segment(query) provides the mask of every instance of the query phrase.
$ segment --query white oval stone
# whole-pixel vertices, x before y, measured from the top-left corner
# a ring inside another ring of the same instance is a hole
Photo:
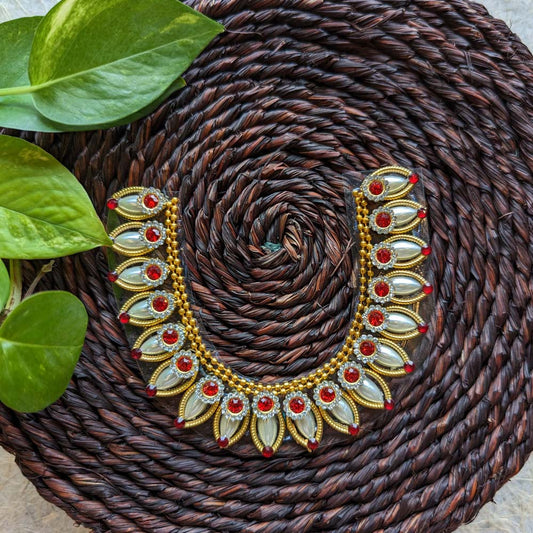
[[[115,243],[132,252],[139,250],[140,251],[145,249],[145,243],[142,237],[138,231],[123,231],[114,238]]]
[[[383,392],[380,387],[371,380],[365,375],[362,379],[361,384],[356,390],[357,393],[364,398],[369,401],[378,402],[384,402],[384,397]]]
[[[417,217],[417,210],[411,207],[407,206],[396,206],[391,208],[391,209],[395,215],[397,227],[404,226],[408,224]]]
[[[388,185],[388,195],[392,195],[398,192],[407,185],[407,178],[401,174],[393,173],[382,176]]]
[[[398,296],[410,296],[418,292],[422,289],[422,284],[417,280],[411,277],[403,275],[397,275],[389,277],[393,286],[395,295]]]
[[[146,319],[153,318],[153,315],[151,313],[151,308],[148,300],[146,298],[135,303],[131,306],[127,312],[131,318],[140,319]]]
[[[375,360],[379,364],[393,369],[396,368],[403,367],[404,362],[403,360],[397,351],[385,344],[380,344],[379,353]]]
[[[421,246],[417,243],[405,240],[397,240],[391,243],[392,248],[394,249],[397,255],[399,261],[407,261],[413,259],[418,256],[421,252]]]
[[[313,412],[310,410],[304,417],[294,420],[294,422],[299,432],[308,439],[312,439],[315,438],[317,427],[316,420]]]
[[[137,265],[126,268],[122,271],[119,278],[124,281],[131,284],[140,285],[144,284],[143,274],[144,268],[138,265]]]
[[[144,211],[137,201],[139,195],[129,195],[119,198],[118,203],[119,208],[128,214],[135,215],[143,215]]]
[[[197,394],[192,394],[189,398],[185,406],[184,412],[184,416],[185,420],[192,420],[200,416],[203,412],[207,410],[208,404],[200,400],[196,395]]]
[[[272,416],[265,419],[257,418],[257,429],[258,435],[260,439],[264,445],[272,447],[276,440],[278,435],[279,427],[278,420],[277,416]]]
[[[172,365],[169,365],[160,373],[155,382],[155,386],[156,386],[158,390],[165,390],[170,389],[178,385],[183,379],[177,376],[172,370]]]
[[[392,333],[396,333],[400,334],[409,332],[417,328],[417,323],[409,316],[403,313],[394,311],[389,311],[389,316],[386,323],[386,330]]]
[[[155,355],[161,353],[165,351],[160,348],[157,335],[152,335],[144,341],[140,347],[141,353],[149,355]]]
[[[340,422],[349,425],[355,422],[354,414],[351,408],[344,398],[341,398],[337,405],[330,409],[330,413]]]
[[[221,436],[225,436],[229,439],[235,434],[240,425],[241,421],[237,420],[233,420],[223,415],[222,415],[220,419],[219,431]]]

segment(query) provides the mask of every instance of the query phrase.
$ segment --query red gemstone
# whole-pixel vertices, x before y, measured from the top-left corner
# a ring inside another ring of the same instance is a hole
[[[414,371],[415,367],[414,363],[412,361],[408,361],[404,363],[404,369],[406,373],[410,373]]]
[[[162,269],[157,265],[150,265],[146,270],[146,275],[149,279],[154,281],[159,279],[162,275]]]
[[[424,293],[429,295],[430,294],[433,292],[433,287],[431,284],[427,283],[423,285],[422,289]]]
[[[389,294],[390,290],[388,283],[387,283],[383,281],[378,281],[374,286],[374,291],[378,297],[385,297]]]
[[[152,194],[147,194],[143,199],[143,205],[149,209],[153,209],[158,205],[159,201],[158,197],[156,195]]]
[[[167,329],[163,332],[162,336],[163,342],[168,345],[172,345],[176,343],[178,341],[179,337],[179,336],[178,332],[174,329]]]
[[[346,382],[350,383],[354,383],[358,381],[360,377],[360,373],[358,369],[354,367],[349,367],[344,370],[343,376]]]
[[[131,357],[136,360],[140,359],[142,356],[142,351],[138,348],[136,348],[131,350]]]
[[[155,396],[157,392],[157,388],[153,385],[148,385],[145,390],[146,390],[146,394],[150,397],[154,397]]]
[[[424,323],[422,323],[418,325],[418,331],[423,334],[427,332],[429,328],[428,324]]]
[[[177,429],[182,429],[185,427],[186,421],[183,417],[179,417],[174,420],[174,424]]]
[[[122,313],[120,313],[119,318],[118,316],[120,322],[123,324],[125,324],[129,323],[130,319],[130,315],[124,312]]]
[[[148,227],[145,232],[145,236],[146,240],[153,243],[156,242],[160,239],[161,235],[160,230],[156,227]]]
[[[314,438],[310,439],[308,439],[307,444],[308,449],[312,451],[316,450],[318,448],[319,444],[318,440]]]
[[[193,366],[193,362],[191,358],[187,356],[180,356],[176,361],[176,366],[180,372],[187,372],[191,370]]]
[[[409,177],[409,181],[411,184],[415,184],[419,181],[419,177],[416,173],[412,173]]]
[[[348,430],[350,434],[350,435],[355,436],[359,433],[360,428],[358,424],[353,423],[348,426]]]
[[[155,311],[159,312],[163,312],[168,308],[169,302],[167,298],[163,296],[159,296],[155,298],[154,298],[152,302],[152,307]]]
[[[258,400],[257,404],[257,408],[262,412],[267,412],[271,411],[274,406],[274,402],[273,399],[267,396],[263,396]]]
[[[219,386],[218,385],[215,381],[209,380],[203,384],[202,389],[203,394],[208,397],[212,397],[216,395],[217,394],[219,390]]]
[[[294,413],[298,414],[303,412],[305,408],[305,401],[300,397],[295,397],[290,400],[289,405],[290,410]]]
[[[392,257],[392,253],[390,249],[386,248],[379,248],[376,253],[376,257],[377,261],[383,264],[388,264]]]
[[[270,458],[273,456],[274,452],[273,448],[269,446],[265,446],[262,451],[262,455],[266,458]]]
[[[376,350],[376,347],[374,343],[370,341],[364,341],[360,343],[359,348],[360,353],[365,356],[370,356],[374,354]]]
[[[432,252],[432,250],[431,246],[427,245],[421,249],[421,251],[422,255],[427,256],[429,256]]]
[[[381,212],[376,215],[375,220],[376,225],[381,228],[385,228],[389,227],[392,221],[391,215],[385,212]]]
[[[118,207],[119,203],[117,199],[113,198],[111,198],[107,200],[107,206],[110,210],[114,210]]]
[[[378,180],[373,180],[369,185],[368,189],[372,195],[378,196],[383,193],[384,189],[383,183],[382,182]]]
[[[238,414],[239,413],[243,410],[244,406],[243,401],[239,398],[230,398],[227,405],[230,412],[234,414]]]
[[[378,327],[382,325],[385,319],[385,318],[382,312],[378,310],[373,310],[368,314],[367,319],[369,324],[374,327]]]
[[[394,405],[394,401],[391,399],[386,399],[384,402],[384,408],[389,411],[393,409],[395,404]]]
[[[224,448],[228,446],[229,442],[229,441],[228,437],[224,435],[225,436],[221,436],[217,441],[217,445],[218,443],[219,447]]]
[[[320,389],[319,396],[321,400],[325,403],[330,403],[335,400],[336,394],[334,389],[330,387],[322,387],[324,388]]]
[[[119,277],[118,273],[114,271],[110,272],[108,272],[107,277],[109,281],[113,283],[117,281]]]
[[[419,218],[423,219],[427,217],[427,210],[424,208],[420,208],[419,210],[418,208],[417,214],[418,218]]]

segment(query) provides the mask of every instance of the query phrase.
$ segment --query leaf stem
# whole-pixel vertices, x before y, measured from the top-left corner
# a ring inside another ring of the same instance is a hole
[[[21,302],[22,296],[22,283],[21,260],[11,259],[9,261],[10,287],[10,293],[5,307],[3,313],[3,318],[10,312]]]
[[[35,86],[28,86],[15,87],[5,88],[0,88],[0,97],[5,96],[25,94],[35,92],[36,88]]]
[[[28,288],[24,296],[24,300],[25,299],[32,295],[37,285],[44,276],[47,273],[51,272],[54,266],[55,260],[50,260],[47,264],[43,265],[39,272],[34,279]]]

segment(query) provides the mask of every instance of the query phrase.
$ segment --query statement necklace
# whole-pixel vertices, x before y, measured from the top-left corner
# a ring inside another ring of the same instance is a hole
[[[359,297],[351,327],[343,345],[327,362],[312,372],[300,377],[269,384],[239,375],[215,356],[205,345],[188,299],[178,237],[179,202],[177,198],[168,199],[162,192],[154,188],[130,187],[115,193],[107,202],[107,207],[129,222],[122,223],[110,233],[114,251],[129,258],[120,263],[108,276],[109,280],[127,291],[135,293],[123,305],[118,316],[119,322],[143,329],[133,345],[131,354],[134,359],[157,364],[146,389],[148,396],[166,397],[183,394],[174,423],[179,430],[200,425],[211,419],[214,437],[221,448],[231,447],[249,431],[254,444],[264,457],[271,457],[281,446],[287,429],[294,440],[308,451],[315,451],[323,437],[324,422],[341,433],[356,436],[361,428],[357,404],[366,408],[393,410],[394,402],[384,377],[398,377],[414,371],[414,365],[403,347],[407,341],[427,332],[428,327],[418,312],[419,302],[434,290],[420,273],[420,266],[432,250],[417,234],[421,221],[427,217],[426,207],[408,197],[420,176],[405,168],[393,166],[380,169],[366,176],[360,187],[352,191],[359,244]]]

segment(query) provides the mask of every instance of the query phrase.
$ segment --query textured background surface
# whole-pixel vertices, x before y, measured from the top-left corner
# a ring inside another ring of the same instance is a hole
[[[7,532],[17,533],[28,532],[43,533],[81,531],[65,513],[40,498],[30,482],[21,475],[9,454],[0,449],[0,477],[3,483],[0,493],[0,533]],[[498,493],[494,503],[486,505],[473,523],[462,527],[459,532],[464,533],[482,532],[487,533],[499,533],[514,532],[533,533],[533,464],[531,460],[524,469]],[[526,44],[533,48],[533,30],[530,24],[533,13],[533,2],[529,0],[485,0],[484,3],[494,16],[504,19]],[[48,0],[4,0],[0,6],[0,21],[30,14],[40,14],[56,2]]]

